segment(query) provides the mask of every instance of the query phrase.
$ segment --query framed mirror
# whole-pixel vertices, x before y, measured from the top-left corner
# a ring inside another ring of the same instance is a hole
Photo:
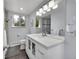
[[[13,23],[12,27],[24,27],[25,25],[25,16],[13,15]]]

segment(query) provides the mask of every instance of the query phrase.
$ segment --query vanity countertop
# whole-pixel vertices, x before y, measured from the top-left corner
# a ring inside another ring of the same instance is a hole
[[[60,44],[64,42],[64,37],[63,36],[59,36],[51,35],[47,34],[47,36],[42,36],[42,34],[28,34],[30,35],[26,35],[31,38],[33,38],[31,39],[42,45],[46,47],[46,48],[50,48],[56,45]]]

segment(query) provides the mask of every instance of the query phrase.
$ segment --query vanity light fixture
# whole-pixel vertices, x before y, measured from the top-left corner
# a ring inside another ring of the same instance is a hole
[[[52,0],[50,1],[46,4],[43,6],[41,7],[43,8],[38,9],[40,10],[36,12],[37,17],[38,16],[41,16],[47,12],[49,12],[53,9],[59,8],[58,7],[58,5],[59,1],[56,1]]]

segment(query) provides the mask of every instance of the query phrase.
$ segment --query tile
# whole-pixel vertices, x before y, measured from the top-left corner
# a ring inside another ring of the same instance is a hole
[[[7,59],[28,59],[27,55],[24,50],[22,51],[20,51],[20,53],[18,55],[6,58]]]

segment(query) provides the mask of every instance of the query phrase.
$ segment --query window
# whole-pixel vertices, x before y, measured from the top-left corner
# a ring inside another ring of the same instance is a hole
[[[25,16],[14,15],[13,18],[13,25],[14,27],[21,26],[25,26]]]

